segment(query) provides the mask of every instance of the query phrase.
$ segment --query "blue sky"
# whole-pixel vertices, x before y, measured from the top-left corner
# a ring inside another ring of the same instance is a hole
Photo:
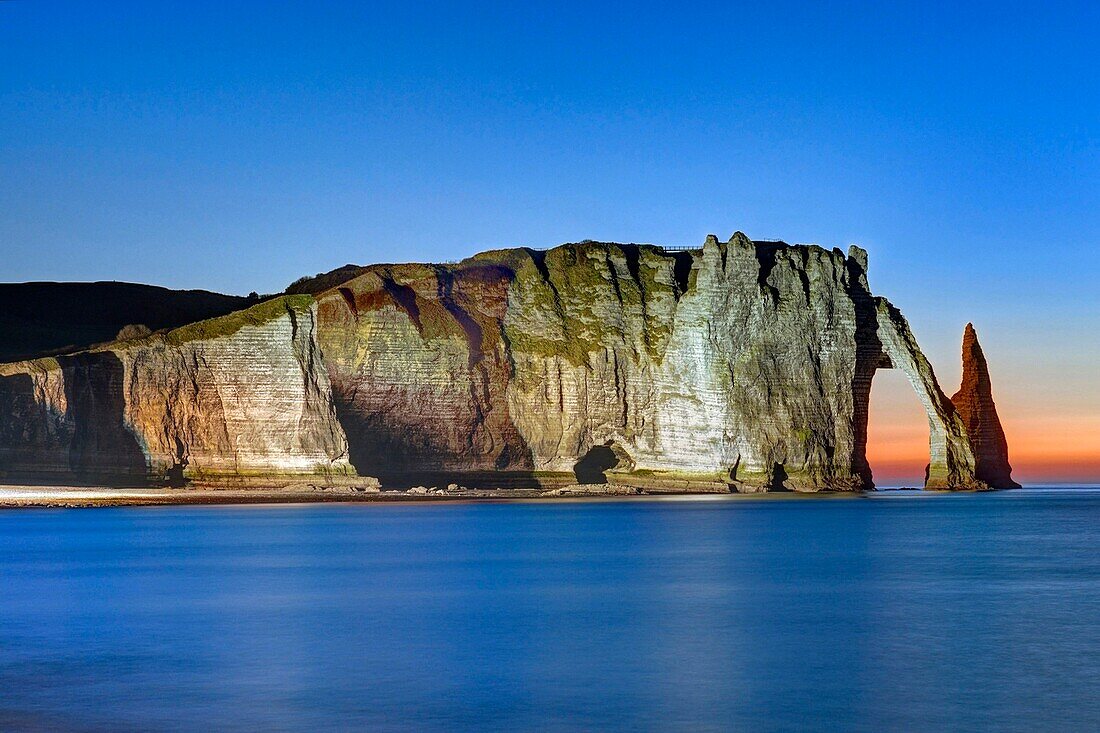
[[[276,291],[298,277],[352,262],[456,259],[485,248],[596,239],[690,245],[712,232],[845,247],[855,241],[870,250],[872,287],[902,308],[948,384],[955,381],[962,325],[973,319],[1018,416],[1052,405],[1094,419],[1100,457],[1100,392],[1090,378],[1100,356],[1097,246],[1100,242],[1100,6],[1095,3],[705,3],[683,8],[664,3],[503,3],[499,4],[291,2],[66,2],[0,1],[0,249],[4,281],[116,279],[235,292]]]

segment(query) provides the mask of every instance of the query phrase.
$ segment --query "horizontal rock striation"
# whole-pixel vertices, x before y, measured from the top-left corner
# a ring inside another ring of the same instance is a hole
[[[104,482],[126,483],[177,482],[192,478],[238,478],[254,476],[349,473],[346,440],[333,410],[330,386],[316,344],[314,305],[308,297],[275,299],[231,315],[76,354],[0,366],[0,476],[6,480]]]

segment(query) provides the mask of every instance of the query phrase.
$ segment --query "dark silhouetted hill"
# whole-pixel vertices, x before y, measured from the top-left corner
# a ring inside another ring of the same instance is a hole
[[[66,352],[113,340],[125,326],[142,325],[154,330],[177,327],[192,322],[224,315],[258,302],[258,298],[233,296],[198,290],[172,290],[155,286],[116,282],[73,283],[34,282],[15,284],[0,284],[0,363]]]

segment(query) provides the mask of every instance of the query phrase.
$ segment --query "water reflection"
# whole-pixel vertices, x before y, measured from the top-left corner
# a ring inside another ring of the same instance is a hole
[[[0,729],[311,730],[362,728],[374,730],[732,730],[1092,730],[1100,723],[1100,706],[1090,687],[1099,672],[1099,491],[1027,491],[983,495],[889,496],[867,500],[593,502],[426,506],[210,507],[0,511]]]

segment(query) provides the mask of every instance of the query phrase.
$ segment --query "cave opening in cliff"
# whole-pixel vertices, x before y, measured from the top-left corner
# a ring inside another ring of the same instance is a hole
[[[618,456],[610,445],[600,445],[592,448],[574,465],[575,478],[578,484],[607,484],[608,480],[605,472],[619,465],[620,460]]]
[[[929,427],[927,415],[907,377],[901,369],[878,369],[873,378],[869,403],[866,456],[877,488],[923,487],[926,467],[929,461]]]

